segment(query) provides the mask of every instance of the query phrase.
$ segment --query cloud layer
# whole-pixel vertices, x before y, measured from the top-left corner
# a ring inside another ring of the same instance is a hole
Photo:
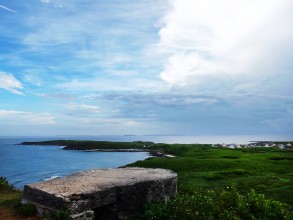
[[[0,118],[1,128],[10,127],[6,134],[16,132],[21,133],[24,128],[21,122],[25,122],[25,129],[33,134],[56,134],[122,134],[126,133],[143,134],[248,134],[292,134],[293,82],[293,31],[291,22],[293,18],[293,3],[289,0],[252,1],[216,0],[164,0],[160,1],[150,0],[133,1],[129,0],[94,0],[85,4],[83,0],[36,0],[19,1],[4,0],[0,8],[0,98]],[[30,126],[34,127],[33,132],[26,128]]]
[[[158,44],[159,50],[167,55],[164,68],[160,75],[162,79],[171,84],[177,84],[182,85],[199,83],[203,78],[207,77],[211,80],[226,77],[251,77],[252,80],[259,79],[263,79],[269,75],[277,76],[287,70],[288,64],[286,60],[288,56],[292,55],[292,46],[293,28],[288,28],[293,18],[292,11],[292,2],[287,0],[275,0],[269,1],[261,0],[256,2],[251,0],[245,1],[239,1],[227,0],[221,1],[213,0],[209,1],[191,0],[172,0],[172,7],[164,17],[164,27],[159,31],[160,40]]]
[[[4,122],[4,123],[8,121],[11,124],[15,126],[16,126],[20,123],[21,123],[20,127],[21,126],[29,124],[32,125],[44,125],[55,124],[54,118],[51,114],[47,113],[37,113],[20,111],[8,110],[0,110],[0,121]]]
[[[19,81],[11,74],[3,72],[0,72],[0,89],[2,89],[6,90],[15,94],[22,95],[23,95],[23,92],[21,91],[23,88],[23,86],[21,82]]]

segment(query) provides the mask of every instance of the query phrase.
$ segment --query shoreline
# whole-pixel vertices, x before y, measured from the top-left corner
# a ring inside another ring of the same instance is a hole
[[[74,150],[74,151],[91,152],[142,152],[149,153],[150,156],[155,157],[160,157],[171,158],[176,157],[176,156],[169,154],[162,153],[158,151],[152,150],[136,149],[93,149],[91,150]],[[67,149],[62,148],[62,149],[67,150]]]
[[[18,145],[30,145],[53,146],[58,146],[64,150],[70,150],[88,152],[144,152],[148,153],[152,157],[164,157],[170,158],[175,157],[173,154],[165,153],[163,149],[160,149],[160,146],[168,146],[171,144],[156,143],[148,141],[119,142],[105,141],[91,141],[69,140],[48,140],[50,141],[27,142],[23,142]]]
[[[168,155],[169,154],[165,154],[165,148],[175,144],[161,143],[157,143],[149,141],[118,142],[108,141],[103,141],[81,140],[48,140],[50,141],[27,142],[23,142],[18,145],[28,145],[55,146],[59,146],[66,150],[78,150],[88,152],[149,152],[153,156],[168,157]],[[248,148],[265,147],[269,147],[283,149],[288,149],[292,150],[293,146],[293,141],[249,141],[249,144],[238,144],[234,143],[226,144],[200,144],[198,145],[207,146],[227,148]],[[178,144],[181,145],[186,145],[184,146],[195,145],[193,144]],[[170,157],[174,157],[171,154]]]
[[[158,148],[158,146],[167,146],[170,144],[162,144],[164,143],[159,144],[152,142],[137,141],[131,142],[120,142],[98,141],[91,141],[69,140],[49,140],[51,141],[31,142],[23,142],[18,145],[32,145],[53,146],[57,146],[62,147],[63,150],[71,150],[89,152],[144,152],[149,153],[150,156],[155,157],[160,157],[171,158],[176,156],[164,152],[164,150]]]
[[[61,144],[59,140],[59,145],[54,144],[65,149],[65,145],[70,147],[65,150],[70,150],[90,152],[145,152],[158,154],[146,159],[125,165],[129,167],[135,167],[158,168],[169,169],[177,173],[179,177],[181,189],[188,189],[194,187],[229,187],[234,184],[240,190],[247,193],[249,189],[256,189],[258,193],[265,194],[268,198],[280,201],[292,205],[293,201],[292,191],[290,185],[292,178],[290,174],[290,168],[292,164],[293,151],[284,149],[284,150],[273,148],[261,147],[236,149],[234,150],[222,147],[216,148],[212,145],[188,144],[146,144],[141,142],[119,143],[99,142],[73,141]],[[161,158],[162,156],[169,157],[173,153],[177,158]],[[52,142],[47,142],[47,146],[52,146]],[[30,143],[30,145],[40,145],[40,143]],[[133,147],[138,145],[138,148]]]

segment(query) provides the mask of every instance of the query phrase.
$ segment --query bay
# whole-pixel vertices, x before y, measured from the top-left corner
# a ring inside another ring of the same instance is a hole
[[[31,146],[15,145],[25,141],[31,141],[50,140],[47,138],[0,138],[0,176],[4,177],[16,188],[22,189],[25,184],[42,181],[51,178],[64,176],[76,172],[90,169],[101,168],[113,168],[125,165],[139,160],[143,160],[149,157],[149,154],[145,152],[94,152],[72,151],[67,151],[58,146]]]
[[[264,136],[246,135],[222,136],[224,135],[210,136],[198,136],[176,135],[125,135],[121,136],[117,135],[105,135],[101,136],[68,136],[34,137],[0,137],[0,176],[6,177],[10,184],[18,188],[22,189],[25,184],[27,184],[65,175],[84,170],[98,168],[113,168],[122,166],[139,160],[143,160],[149,157],[148,153],[144,152],[94,152],[68,151],[62,150],[62,147],[56,146],[23,146],[18,144],[25,141],[39,141],[63,139],[64,140],[86,140],[109,141],[151,141],[157,143],[180,143],[184,144],[197,143],[206,144],[231,143],[246,144],[252,141],[292,141],[292,135],[282,136],[276,136],[268,135]]]

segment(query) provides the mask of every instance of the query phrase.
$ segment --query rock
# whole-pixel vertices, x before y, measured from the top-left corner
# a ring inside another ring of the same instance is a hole
[[[66,207],[70,210],[70,219],[134,219],[143,209],[146,202],[166,202],[177,193],[177,174],[171,171],[163,169],[129,168],[119,168],[117,169],[100,169],[90,170],[73,174],[65,177],[37,183],[29,184],[24,187],[24,192],[23,201],[36,205],[39,215],[43,216]]]

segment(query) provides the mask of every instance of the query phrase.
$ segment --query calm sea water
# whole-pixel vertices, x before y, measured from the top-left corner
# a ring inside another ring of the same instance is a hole
[[[26,146],[16,145],[24,141],[36,141],[62,139],[81,140],[93,140],[116,141],[152,141],[158,143],[207,143],[211,144],[220,143],[247,143],[250,141],[264,140],[281,141],[292,141],[293,138],[289,136],[79,136],[57,136],[53,137],[14,137],[0,138],[0,176],[6,177],[9,182],[18,188],[22,188],[26,184],[45,180],[54,177],[67,175],[71,173],[94,168],[112,168],[122,166],[139,160],[143,160],[149,157],[148,153],[142,152],[93,152],[71,151],[66,151],[57,146]]]
[[[89,169],[98,168],[113,168],[125,165],[139,160],[143,160],[149,157],[148,153],[142,152],[93,152],[71,151],[62,150],[62,148],[57,146],[28,146],[14,145],[26,141],[34,141],[41,140],[38,138],[0,138],[0,176],[6,177],[9,183],[20,189],[26,184],[34,182],[37,182],[55,177],[67,175],[76,172]]]

